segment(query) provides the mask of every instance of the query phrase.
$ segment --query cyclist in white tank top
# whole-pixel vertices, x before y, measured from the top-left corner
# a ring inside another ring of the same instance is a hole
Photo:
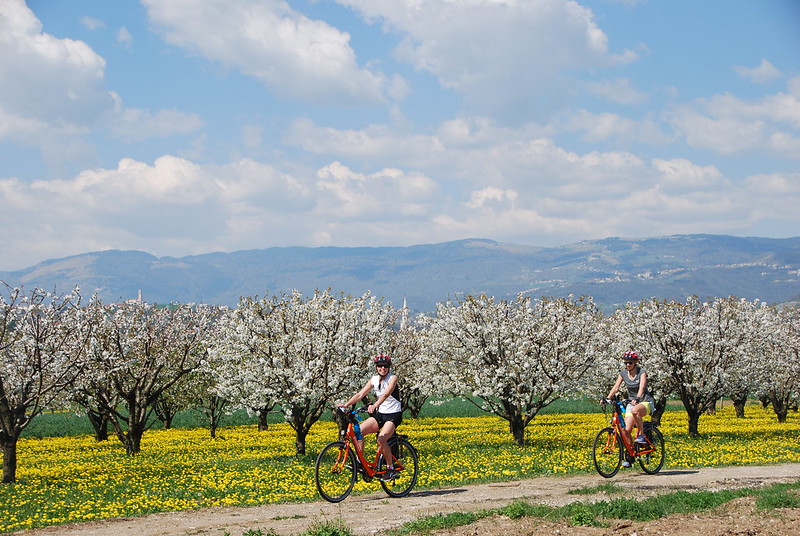
[[[351,406],[361,400],[372,390],[376,396],[376,400],[367,407],[371,416],[361,424],[361,431],[364,436],[374,433],[378,433],[377,439],[379,448],[385,459],[390,461],[385,475],[379,476],[384,480],[393,480],[398,475],[393,467],[391,449],[388,442],[402,421],[402,408],[399,391],[397,375],[390,373],[391,357],[387,355],[381,354],[374,357],[373,361],[377,374],[370,378],[366,385],[341,406]],[[361,443],[363,448],[363,439]]]

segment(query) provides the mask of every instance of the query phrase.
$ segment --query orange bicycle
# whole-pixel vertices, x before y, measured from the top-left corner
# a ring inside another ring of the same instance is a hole
[[[625,426],[624,417],[625,407],[631,400],[613,401],[608,399],[604,399],[600,402],[604,412],[607,416],[607,405],[611,406],[610,426],[599,431],[594,441],[592,454],[595,468],[602,477],[610,478],[617,474],[625,459],[629,464],[636,460],[647,474],[655,474],[659,472],[664,462],[665,446],[663,436],[658,427],[651,422],[645,422],[642,433],[646,439],[646,444],[636,443],[629,439],[627,435],[622,432]]]
[[[343,409],[348,424],[340,429],[338,441],[332,442],[325,446],[316,458],[315,469],[315,480],[318,491],[325,500],[336,503],[345,499],[351,493],[359,473],[365,482],[371,482],[373,478],[377,478],[386,493],[392,497],[403,497],[409,494],[418,480],[418,453],[408,440],[408,436],[395,433],[389,441],[392,450],[393,466],[398,475],[392,480],[383,480],[387,465],[379,449],[376,453],[374,462],[370,463],[366,458],[357,438],[356,430],[360,429],[361,414],[367,411],[365,406],[352,411]]]

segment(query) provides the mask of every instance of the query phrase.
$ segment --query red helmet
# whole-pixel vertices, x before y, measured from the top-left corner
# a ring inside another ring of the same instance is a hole
[[[623,354],[623,361],[627,361],[638,362],[640,358],[638,353],[634,351],[628,351]]]
[[[387,365],[391,366],[392,362],[391,361],[391,357],[388,355],[382,354],[378,354],[380,355],[376,355],[373,359],[373,363],[375,366],[380,365]]]

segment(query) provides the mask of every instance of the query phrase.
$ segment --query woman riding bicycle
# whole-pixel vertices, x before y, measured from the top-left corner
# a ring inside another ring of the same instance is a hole
[[[629,351],[623,355],[624,368],[620,372],[616,382],[609,393],[608,398],[612,399],[617,393],[624,381],[627,389],[627,397],[632,400],[625,411],[625,428],[622,432],[626,434],[629,443],[632,439],[631,434],[632,427],[635,425],[638,431],[638,435],[634,442],[642,444],[648,443],[643,434],[643,417],[652,414],[655,404],[654,399],[647,388],[647,374],[644,368],[639,365],[639,356],[637,352]],[[626,459],[622,465],[629,468],[630,464]]]
[[[377,442],[384,459],[388,461],[388,466],[385,474],[378,477],[384,480],[391,480],[397,477],[397,473],[394,468],[389,439],[394,435],[396,428],[402,423],[402,411],[398,383],[398,377],[390,372],[391,362],[391,356],[381,354],[374,357],[373,362],[376,368],[377,373],[367,382],[365,386],[339,407],[350,406],[360,401],[372,390],[378,399],[368,406],[368,411],[371,416],[360,425],[363,436],[374,433],[378,433]],[[364,440],[360,440],[361,446]]]

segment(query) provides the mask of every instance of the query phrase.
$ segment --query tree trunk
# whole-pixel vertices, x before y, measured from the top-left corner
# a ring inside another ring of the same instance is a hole
[[[714,399],[712,403],[710,404],[706,410],[706,414],[713,415],[717,414],[716,413],[716,404],[719,399]]]
[[[171,429],[173,420],[177,412],[178,408],[177,404],[172,404],[168,401],[160,398],[153,406],[153,410],[158,420],[162,422],[164,429]]]
[[[125,436],[123,441],[126,449],[126,453],[130,456],[133,456],[137,454],[141,451],[141,440],[143,436],[144,430],[129,430]]]
[[[267,408],[259,408],[258,411],[258,431],[261,432],[268,430],[269,425],[268,421],[268,417],[269,409]]]
[[[306,417],[307,413],[307,409],[300,406],[291,406],[291,425],[295,432],[295,444],[297,457],[305,456],[306,452],[306,438],[309,430],[315,419],[310,419]]]
[[[306,439],[308,431],[306,427],[302,425],[296,428],[296,437],[295,439],[296,453],[298,457],[306,455]]]
[[[408,394],[403,401],[403,408],[408,410],[411,418],[415,419],[418,418],[421,411],[428,396],[424,394],[421,391],[408,389]]]
[[[745,406],[747,401],[747,397],[746,395],[742,397],[731,397],[735,409],[735,413],[737,418],[745,418]]]
[[[787,419],[789,409],[788,404],[785,400],[779,399],[775,396],[771,396],[771,402],[779,423],[785,423]]]
[[[521,447],[525,445],[525,424],[523,419],[521,415],[513,415],[511,419],[509,419],[510,426],[510,430],[516,444]]]
[[[128,420],[128,428],[127,432],[124,432],[116,421],[111,421],[114,425],[117,435],[125,447],[126,452],[129,456],[133,456],[137,454],[141,451],[141,441],[146,428],[146,418],[142,422],[138,422],[131,418]]]
[[[695,409],[690,409],[687,407],[686,409],[688,417],[688,435],[691,437],[697,437],[699,434],[699,421],[701,414],[701,412]]]
[[[94,430],[95,438],[97,442],[107,441],[109,438],[108,426],[110,421],[110,417],[104,413],[91,410],[87,410],[87,416]]]
[[[3,475],[2,484],[16,482],[17,456],[17,438],[8,436],[3,439],[1,446],[3,455]]]
[[[655,406],[652,413],[651,420],[654,425],[658,426],[660,425],[662,416],[666,408],[667,403],[667,399],[665,396],[655,400]]]
[[[217,437],[216,433],[219,426],[224,415],[224,411],[228,404],[224,398],[216,395],[211,395],[209,399],[206,402],[205,411],[209,421],[210,434],[213,439]]]

